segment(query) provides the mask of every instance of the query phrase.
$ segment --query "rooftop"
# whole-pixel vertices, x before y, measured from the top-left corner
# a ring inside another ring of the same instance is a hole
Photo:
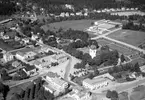
[[[104,78],[99,77],[101,78],[88,79],[90,78],[85,79],[84,82],[89,83],[87,84],[94,85],[99,84],[108,80]]]

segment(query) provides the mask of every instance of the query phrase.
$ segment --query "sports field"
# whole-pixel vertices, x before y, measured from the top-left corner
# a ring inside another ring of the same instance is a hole
[[[64,30],[68,30],[70,28],[74,30],[84,30],[89,27],[90,27],[92,22],[97,21],[95,20],[70,20],[72,21],[67,21],[57,22],[49,24],[49,27],[46,25],[42,27],[46,29],[43,30],[48,30],[49,29],[53,31],[54,31],[60,28],[60,27],[64,29]]]
[[[134,31],[130,30],[120,30],[118,31],[117,31],[108,35],[108,37],[121,41],[122,41],[135,46],[138,46],[144,42],[145,42],[145,32]]]

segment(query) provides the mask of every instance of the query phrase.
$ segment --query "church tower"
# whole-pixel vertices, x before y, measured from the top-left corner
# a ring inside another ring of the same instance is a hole
[[[95,58],[96,56],[97,49],[95,45],[91,45],[89,49],[89,53],[93,60],[94,56]]]

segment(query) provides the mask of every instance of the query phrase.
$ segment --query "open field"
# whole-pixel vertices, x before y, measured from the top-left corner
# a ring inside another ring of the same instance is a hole
[[[68,30],[70,28],[74,30],[81,30],[81,31],[89,27],[90,27],[92,22],[97,21],[95,20],[74,20],[70,21],[67,21],[57,22],[49,24],[49,28],[47,25],[43,26],[43,27],[45,31],[49,29],[53,31],[54,31],[60,28],[60,27],[64,29],[64,30]]]
[[[120,30],[118,31],[117,31],[108,35],[108,37],[121,41],[122,41],[135,46],[138,46],[144,42],[145,42],[145,33],[143,32],[128,30]]]

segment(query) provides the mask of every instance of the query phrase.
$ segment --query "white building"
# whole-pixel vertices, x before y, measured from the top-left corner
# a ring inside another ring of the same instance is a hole
[[[83,15],[82,12],[76,12],[77,17],[78,16],[82,16]]]
[[[61,17],[65,17],[65,13],[63,12],[59,15]]]
[[[67,11],[65,14],[66,17],[69,17],[69,13]]]
[[[29,52],[17,52],[15,56],[16,58],[23,61],[27,59],[29,59],[35,56],[36,54],[37,56],[37,53],[32,51],[27,51]]]
[[[103,78],[96,78],[90,79],[88,78],[84,80],[83,81],[82,83],[84,87],[91,90],[95,90],[103,88],[109,85],[110,80]]]
[[[54,92],[61,93],[64,92],[65,90],[68,87],[68,83],[60,78],[57,74],[58,73],[48,72],[48,74],[46,76],[43,77],[44,80],[49,83],[49,87],[47,85],[46,88],[47,90],[49,90],[49,91],[54,93]],[[49,87],[51,87],[50,89]],[[51,90],[51,91],[50,90]]]
[[[74,13],[70,13],[71,16],[75,16],[75,14]]]
[[[69,9],[73,10],[74,9],[73,5],[65,4],[65,6],[68,10]]]
[[[88,16],[88,13],[84,13],[84,16]]]
[[[91,45],[89,49],[89,53],[92,58],[96,57],[96,55],[97,49],[95,45]]]
[[[33,34],[32,33],[31,40],[36,41],[34,40],[38,39],[38,36]]]

